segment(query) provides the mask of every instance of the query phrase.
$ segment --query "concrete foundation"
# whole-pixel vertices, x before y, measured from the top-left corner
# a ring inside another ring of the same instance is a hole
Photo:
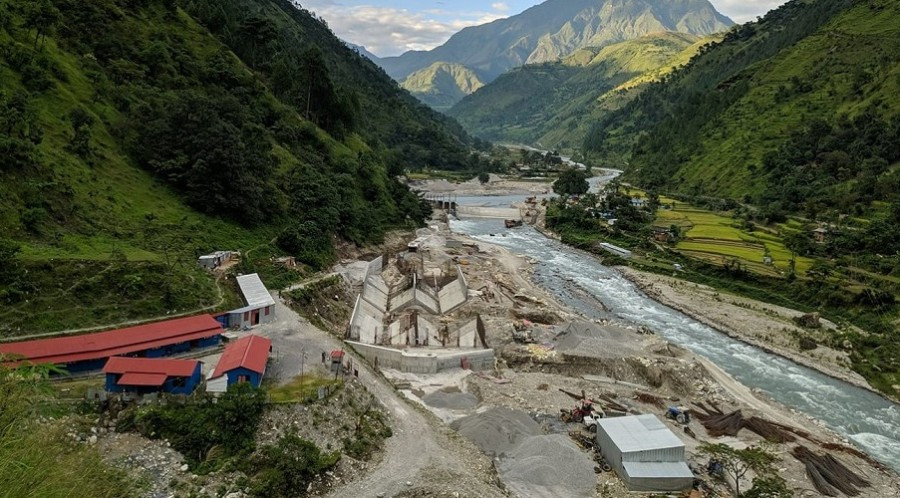
[[[355,341],[344,341],[372,364],[380,368],[389,368],[404,372],[424,374],[435,373],[454,368],[464,368],[475,371],[493,370],[495,362],[493,349],[398,349],[390,347],[366,344]]]

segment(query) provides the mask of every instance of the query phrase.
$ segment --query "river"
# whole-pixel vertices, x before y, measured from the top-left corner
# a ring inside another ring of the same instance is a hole
[[[900,472],[900,407],[875,394],[741,342],[651,299],[615,270],[600,264],[598,259],[568,247],[528,226],[507,230],[500,219],[464,219],[451,221],[452,231],[508,248],[514,252],[537,260],[534,276],[535,281],[569,306],[592,318],[607,318],[610,313],[619,320],[634,324],[647,326],[669,341],[681,345],[710,360],[746,386],[759,389],[776,401],[813,417],[847,438],[865,452]],[[458,198],[457,202],[463,205],[507,207],[525,196]],[[585,293],[603,302],[611,311],[605,312],[585,297]]]

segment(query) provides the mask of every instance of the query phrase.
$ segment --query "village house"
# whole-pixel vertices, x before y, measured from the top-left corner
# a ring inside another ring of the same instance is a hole
[[[159,393],[178,394],[191,394],[199,384],[201,380],[201,362],[194,360],[186,360],[147,358],[112,357],[106,363],[102,371],[106,376],[106,390],[110,392],[127,392],[137,394]]]
[[[229,311],[225,317],[225,326],[239,328],[256,326],[263,323],[268,323],[275,320],[275,301],[257,274],[248,274],[236,277],[239,291],[246,306],[235,310]]]
[[[670,241],[673,235],[670,228],[657,226],[653,226],[653,238],[655,241],[665,243]]]
[[[823,227],[819,227],[811,231],[814,239],[816,243],[826,243],[828,234],[829,233],[827,229]]]
[[[207,269],[212,270],[239,257],[241,253],[234,251],[217,251],[212,253],[200,256],[198,259],[198,265]]]
[[[219,393],[226,392],[231,385],[247,382],[256,388],[260,386],[266,372],[267,364],[272,347],[272,343],[270,339],[255,335],[249,335],[228,344],[215,368],[209,375],[207,379],[207,392]]]

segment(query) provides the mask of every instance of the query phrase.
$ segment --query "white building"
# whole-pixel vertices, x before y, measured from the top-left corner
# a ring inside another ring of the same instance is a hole
[[[685,460],[685,444],[653,414],[619,417],[602,419],[598,422],[597,441],[602,455],[631,491],[678,491],[691,489],[694,477]]]
[[[275,320],[275,301],[256,273],[248,275],[243,275],[236,277],[240,293],[245,303],[244,307],[229,312],[228,326],[233,327],[255,326],[263,323],[267,323]]]

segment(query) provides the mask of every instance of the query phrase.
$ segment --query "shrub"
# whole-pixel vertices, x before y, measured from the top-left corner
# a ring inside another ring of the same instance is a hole
[[[294,433],[283,435],[276,444],[264,447],[250,462],[250,473],[254,474],[251,485],[251,492],[254,496],[278,498],[296,496],[299,490],[305,490],[315,477],[332,468],[340,460],[340,452],[323,453],[313,442],[303,439]]]

